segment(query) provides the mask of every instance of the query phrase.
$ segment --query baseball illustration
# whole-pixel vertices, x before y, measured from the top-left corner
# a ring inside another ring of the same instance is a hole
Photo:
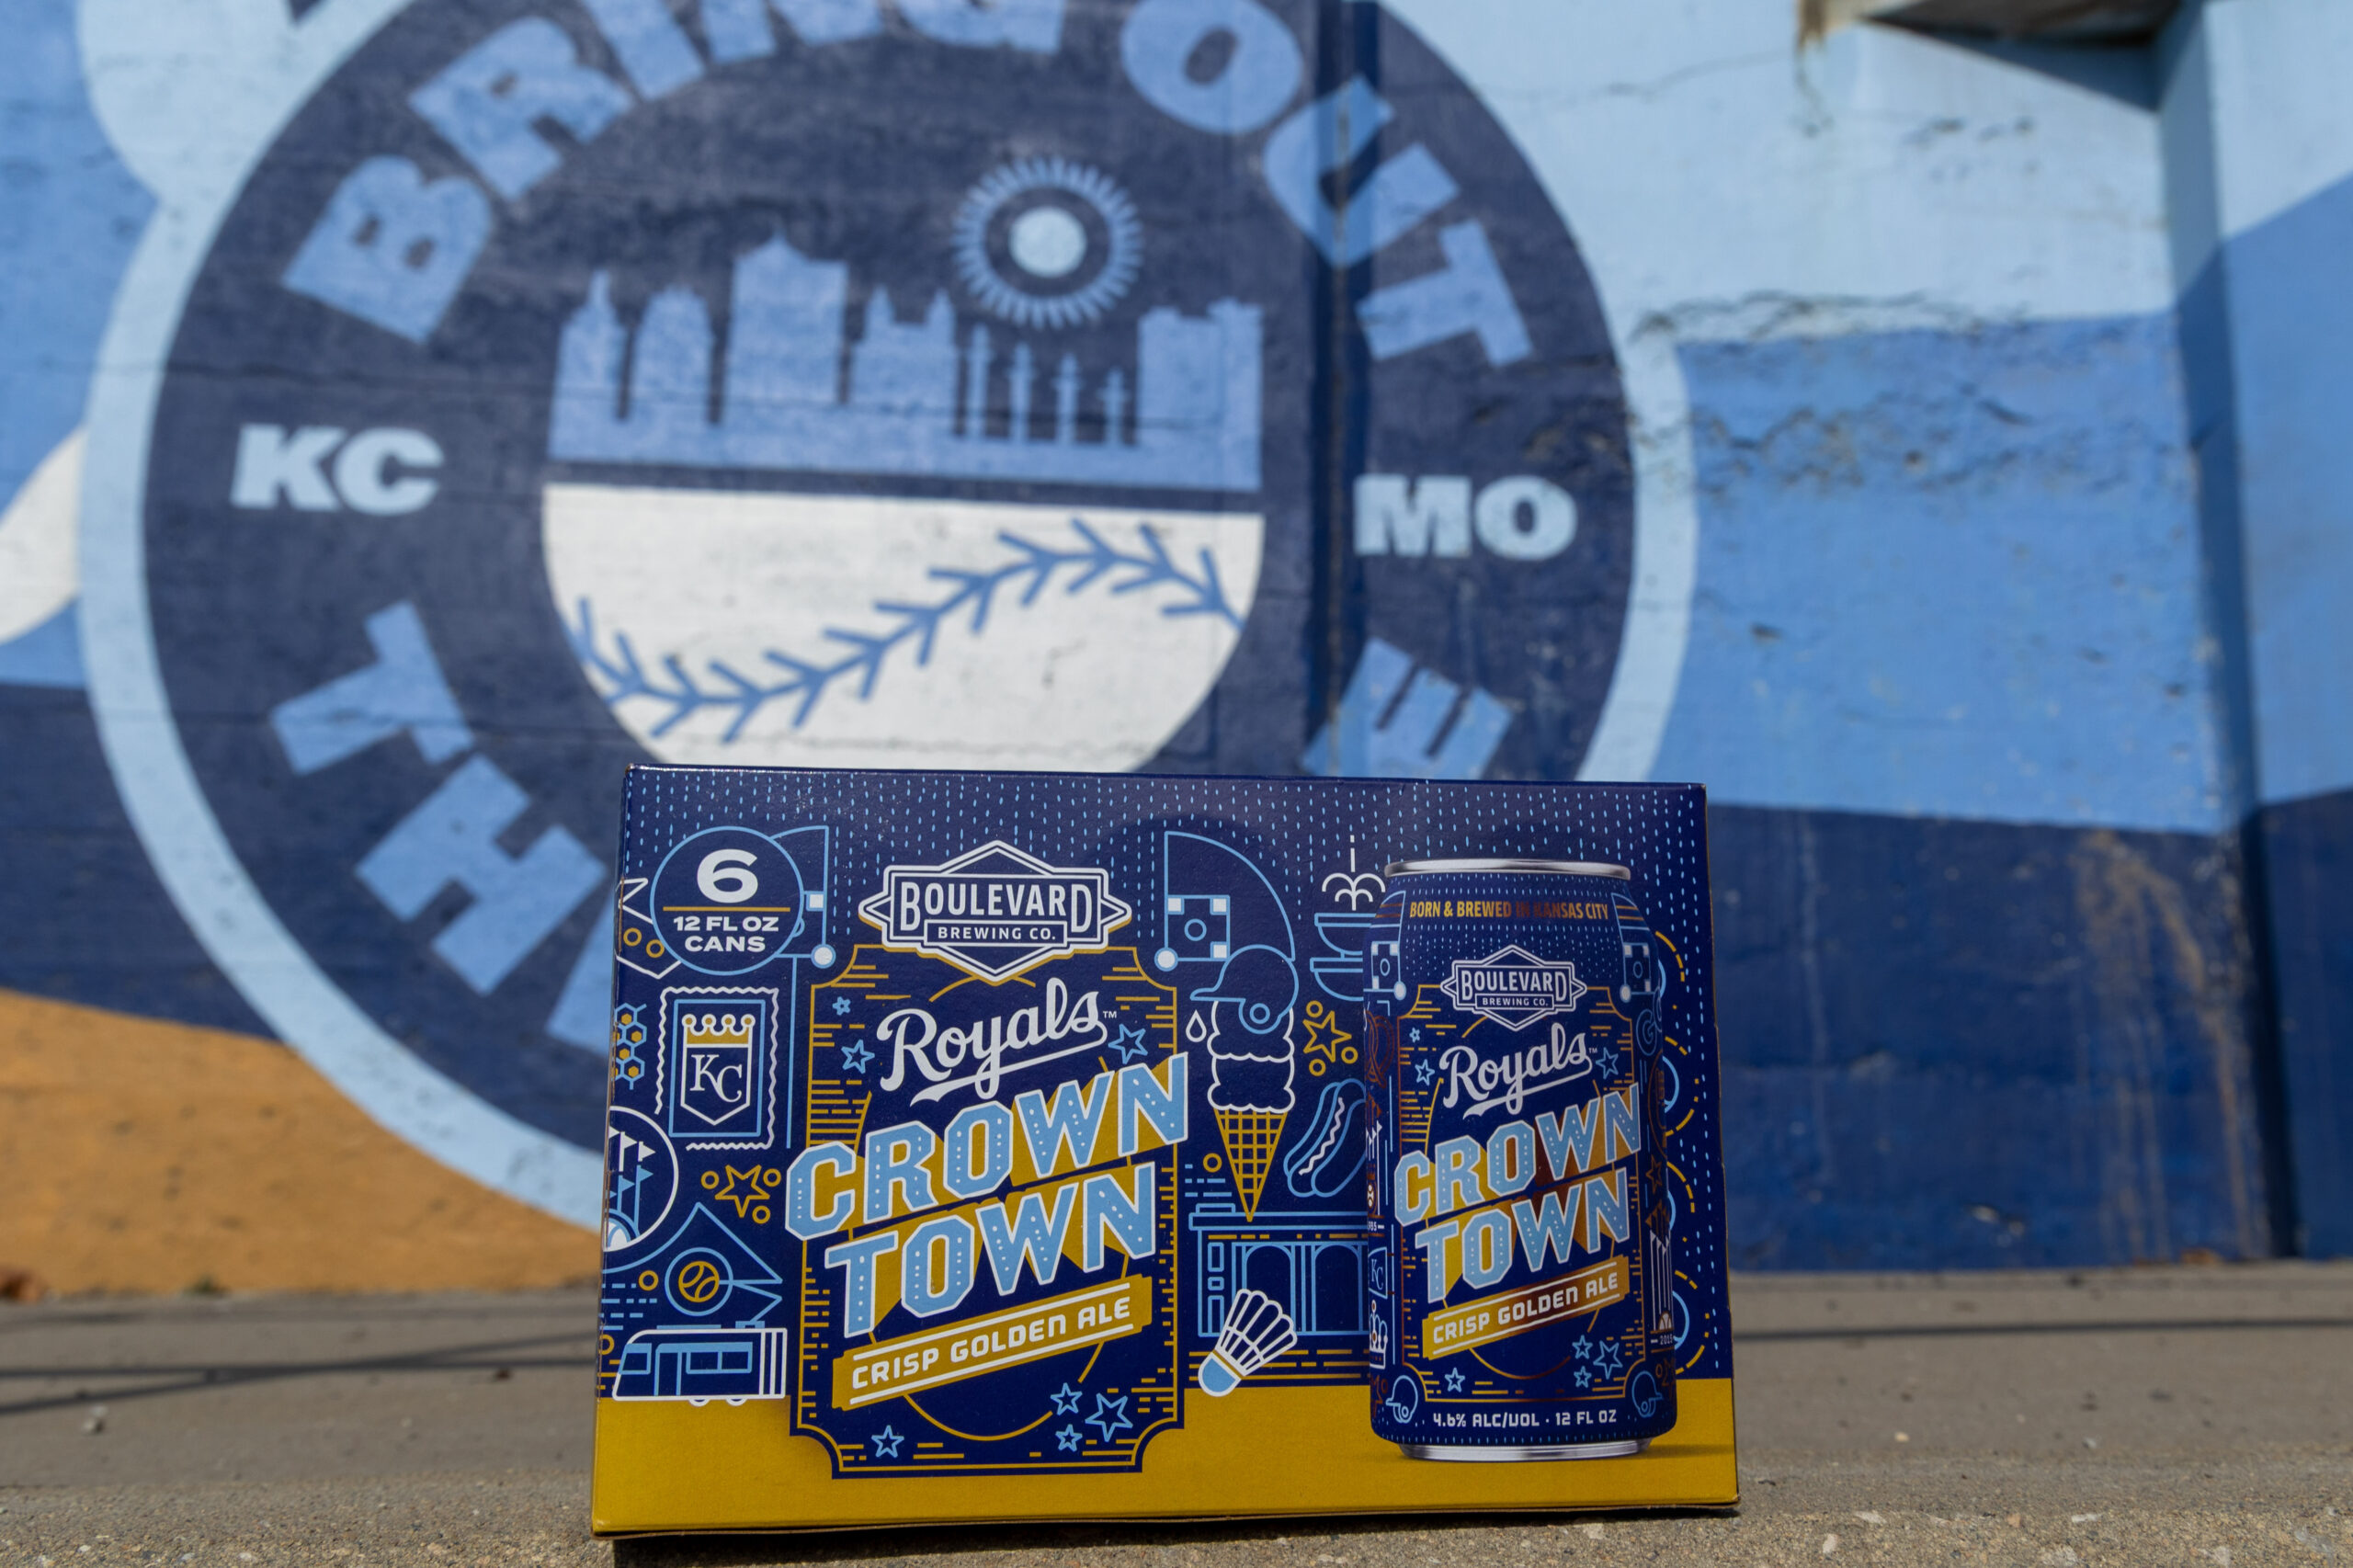
[[[654,755],[671,763],[1121,770],[1151,757],[1199,704],[1233,653],[1257,584],[1261,523],[1255,516],[554,484],[545,490],[544,544],[550,589],[587,677],[621,723]]]

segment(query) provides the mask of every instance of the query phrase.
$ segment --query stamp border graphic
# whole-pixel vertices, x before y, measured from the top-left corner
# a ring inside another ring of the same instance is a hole
[[[249,175],[301,104],[405,6],[400,0],[324,0],[300,24],[297,47],[255,64],[251,98],[270,108],[188,150],[185,182],[165,192],[125,274],[92,378],[81,525],[84,650],[93,719],[125,808],[164,886],[208,954],[277,1035],[386,1130],[468,1177],[575,1224],[594,1229],[601,1210],[602,1151],[574,1145],[504,1111],[414,1055],[342,990],[279,919],[234,851],[198,779],[177,729],[158,655],[145,571],[144,509],[153,426],[169,355],[190,290]],[[1635,437],[1634,567],[1619,659],[1578,777],[1639,778],[1647,774],[1666,723],[1688,641],[1696,542],[1688,409],[1672,344],[1662,331],[1640,327],[1634,303],[1617,300],[1609,319]],[[1482,106],[1528,153],[1550,198],[1561,186],[1546,166],[1567,153],[1538,107],[1479,97]],[[1475,97],[1478,81],[1447,60]]]
[[[661,1113],[663,1125],[685,1148],[696,1151],[773,1150],[782,1128],[778,1110],[778,1087],[780,1037],[791,1031],[790,1009],[778,986],[721,985],[664,987],[656,1017],[658,1033],[654,1109]],[[760,1064],[759,1087],[752,1093],[762,1102],[757,1136],[683,1131],[674,1125],[685,1091],[678,1084],[665,1085],[673,1049],[684,1053],[684,1041],[674,1041],[670,1032],[679,1007],[741,1006],[757,1008],[747,1062]]]

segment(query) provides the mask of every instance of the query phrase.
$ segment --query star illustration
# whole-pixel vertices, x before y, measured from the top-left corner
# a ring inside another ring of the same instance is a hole
[[[1095,1413],[1086,1419],[1086,1424],[1098,1427],[1103,1443],[1111,1443],[1119,1432],[1132,1429],[1133,1425],[1126,1412],[1127,1395],[1114,1400],[1098,1392]]]
[[[1056,1414],[1076,1415],[1084,1397],[1083,1392],[1065,1381],[1063,1387],[1050,1394]]]
[[[1573,1342],[1573,1350],[1575,1358],[1579,1360],[1588,1360],[1592,1351],[1591,1341],[1586,1335],[1580,1335]]]
[[[847,994],[839,994],[834,998],[831,1005],[835,1017],[846,1017],[852,1009],[852,999]]]
[[[1067,1423],[1055,1432],[1059,1451],[1074,1451],[1081,1449],[1083,1442],[1083,1434],[1076,1426]]]
[[[1433,1065],[1426,1061],[1415,1065],[1416,1081],[1421,1085],[1427,1086],[1434,1081],[1435,1072]]]
[[[863,1040],[857,1040],[840,1047],[841,1065],[844,1071],[861,1074],[872,1063],[872,1054],[870,1049]]]
[[[1444,1379],[1444,1385],[1448,1392],[1460,1392],[1464,1387],[1464,1379],[1460,1369],[1449,1369]]]
[[[897,1434],[892,1426],[886,1426],[881,1431],[870,1439],[869,1446],[874,1457],[896,1460],[899,1456],[899,1449],[904,1440],[903,1435]]]
[[[1613,1047],[1603,1047],[1594,1053],[1597,1073],[1604,1080],[1614,1078],[1619,1071],[1619,1051]]]
[[[712,1193],[714,1200],[730,1202],[740,1218],[746,1217],[752,1205],[767,1201],[770,1195],[761,1182],[761,1171],[756,1164],[752,1169],[740,1171],[731,1165],[723,1165],[727,1182]]]
[[[1581,1389],[1588,1389],[1591,1385],[1591,1369],[1586,1367],[1580,1367],[1575,1369],[1574,1376],[1576,1386]]]
[[[1109,1043],[1123,1062],[1142,1058],[1148,1053],[1143,1028],[1122,1025],[1120,1028],[1118,1038]]]
[[[1418,1027],[1414,1027],[1410,1032],[1411,1040],[1417,1044],[1422,1039],[1422,1029]]]

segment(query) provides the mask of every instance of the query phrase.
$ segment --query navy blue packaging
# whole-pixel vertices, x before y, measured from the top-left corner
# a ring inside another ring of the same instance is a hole
[[[1735,1496],[1703,793],[1685,787],[643,767],[629,774],[622,834],[600,1328],[596,1513],[599,1529],[782,1528],[892,1521],[1723,1503]],[[1666,966],[1658,1015],[1674,1087],[1655,1141],[1675,1195],[1670,1344],[1680,1415],[1642,1455],[1569,1466],[1422,1464],[1374,1437],[1368,1414],[1370,1290],[1390,1264],[1368,1232],[1363,952],[1394,860],[1496,855],[1613,861],[1631,866]]]

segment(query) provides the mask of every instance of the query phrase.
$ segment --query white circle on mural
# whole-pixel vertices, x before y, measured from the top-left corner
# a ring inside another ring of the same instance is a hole
[[[0,642],[5,642],[47,622],[74,599],[78,585],[75,537],[83,460],[83,435],[78,428],[59,443],[39,464],[0,516]]]
[[[543,489],[543,544],[549,588],[585,672],[619,721],[653,754],[670,763],[1101,770],[1128,769],[1156,754],[1215,685],[1242,632],[1259,581],[1263,528],[1257,515],[556,483]]]
[[[1086,258],[1086,240],[1084,225],[1069,213],[1054,207],[1040,207],[1025,213],[1011,224],[1007,244],[1014,259],[1028,271],[1041,278],[1060,278],[1074,271]]]

